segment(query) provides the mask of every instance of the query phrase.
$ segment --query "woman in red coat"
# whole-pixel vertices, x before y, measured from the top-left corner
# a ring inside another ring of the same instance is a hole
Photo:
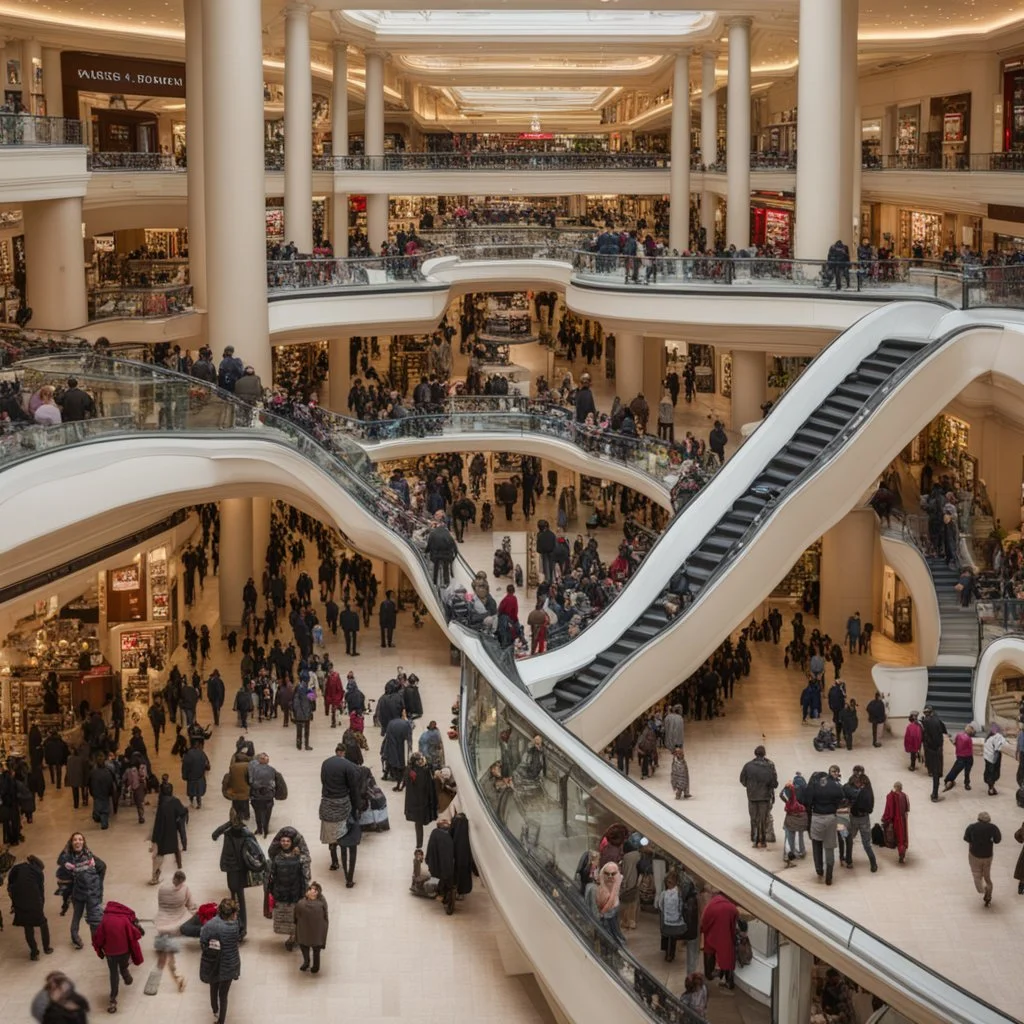
[[[894,838],[899,857],[899,863],[904,863],[906,853],[909,843],[909,825],[908,821],[909,807],[909,801],[903,790],[902,783],[896,780],[892,789],[887,795],[882,821],[883,827],[891,824]]]
[[[329,709],[331,720],[331,728],[336,727],[336,714],[341,710],[344,699],[344,688],[340,674],[333,668],[328,675],[325,683],[324,692],[325,715]]]
[[[143,964],[143,956],[139,941],[143,934],[134,911],[130,908],[114,901],[108,901],[105,907],[102,919],[92,938],[94,950],[101,959],[106,958],[110,979],[110,998],[107,1013],[116,1013],[119,979],[123,979],[126,985],[132,984],[132,977],[128,969],[129,961],[136,966]]]
[[[722,976],[721,983],[730,989],[735,987],[733,974],[736,964],[736,953],[735,949],[739,914],[737,906],[722,893],[716,893],[706,906],[701,917],[700,929],[704,942],[705,977],[709,980],[715,976],[716,964]]]

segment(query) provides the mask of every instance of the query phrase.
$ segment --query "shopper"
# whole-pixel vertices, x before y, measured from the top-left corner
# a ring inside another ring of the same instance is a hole
[[[660,920],[661,948],[666,962],[674,962],[677,940],[686,935],[687,929],[684,895],[679,885],[679,879],[676,873],[670,870],[665,877],[663,890],[656,895],[655,906],[659,912]]]
[[[59,886],[67,891],[73,910],[70,926],[71,940],[76,949],[83,949],[83,944],[79,935],[79,928],[83,916],[92,931],[98,926],[103,914],[103,892],[106,869],[105,863],[91,852],[82,833],[74,832],[57,858],[57,875]]]
[[[313,749],[309,744],[311,722],[314,711],[307,684],[300,679],[292,699],[291,707],[292,719],[295,724],[296,732],[296,749],[309,751]]]
[[[152,859],[152,875],[149,885],[159,885],[163,860],[166,855],[173,855],[177,869],[182,868],[181,851],[187,848],[187,831],[188,811],[179,799],[174,796],[173,788],[165,775],[160,787],[151,838],[150,849]]]
[[[739,778],[740,784],[746,789],[750,822],[751,841],[754,848],[767,848],[767,826],[775,791],[778,787],[778,779],[774,764],[767,758],[764,746],[760,745],[754,749],[754,758],[743,766]]]
[[[125,905],[111,900],[106,905],[102,918],[92,937],[92,945],[98,956],[106,960],[109,974],[110,992],[107,1013],[116,1013],[120,980],[128,987],[134,982],[128,964],[138,966],[143,963],[143,955],[139,941],[144,934],[134,911]]]
[[[974,738],[976,731],[973,724],[968,724],[965,728],[956,734],[954,738],[955,761],[953,766],[945,777],[943,791],[946,792],[955,788],[957,776],[963,771],[964,776],[964,789],[970,792],[971,786],[970,781],[974,760]]]
[[[923,736],[922,728],[919,722],[917,712],[910,712],[904,736],[904,748],[909,757],[909,771],[916,771],[916,767],[922,746]]]
[[[186,793],[189,799],[189,806],[198,809],[202,807],[202,799],[206,792],[207,786],[206,773],[210,770],[211,766],[204,749],[204,740],[197,738],[192,738],[190,750],[183,756],[181,770],[182,778],[186,783]]]
[[[1008,748],[1012,749],[1012,746],[1003,733],[1001,728],[997,723],[990,724],[989,734],[983,746],[984,774],[984,780],[988,788],[988,795],[993,796],[998,794],[994,784],[1000,779],[1002,754],[1003,750]]]
[[[344,743],[338,743],[333,756],[325,759],[321,767],[321,799],[319,807],[320,831],[320,842],[329,846],[331,862],[330,870],[335,871],[339,869],[338,846],[347,833],[358,824],[358,816],[363,797],[362,775],[359,767],[345,757]]]
[[[268,851],[268,868],[264,882],[266,896],[272,897],[272,905],[267,899],[269,914],[273,921],[273,930],[275,934],[286,936],[285,948],[290,951],[295,945],[294,907],[303,898],[310,881],[310,860],[306,843],[303,837],[293,827],[285,827],[278,832]]]
[[[712,980],[720,972],[720,985],[730,989],[735,989],[734,973],[736,964],[736,945],[738,932],[739,912],[735,903],[721,892],[714,894],[703,911],[700,927],[704,948],[705,977]]]
[[[251,871],[256,873],[257,869],[250,866],[261,858],[265,866],[265,857],[254,836],[239,817],[233,808],[228,822],[221,825],[211,834],[214,841],[224,836],[219,866],[225,874],[227,887],[232,897],[232,902],[237,919],[240,938],[244,939],[247,928],[245,893]]]
[[[300,971],[318,974],[320,969],[320,954],[326,945],[329,923],[328,906],[319,883],[314,881],[309,884],[304,898],[297,903],[294,909],[295,937],[302,954],[302,961]],[[309,962],[312,951],[312,964]]]
[[[187,884],[185,872],[178,870],[170,881],[165,882],[158,891],[158,907],[154,923],[156,931],[154,946],[157,955],[157,984],[165,966],[169,966],[172,977],[180,993],[186,986],[186,978],[177,971],[176,955],[180,950],[179,936],[181,927],[198,909]],[[151,981],[147,981],[146,992],[150,993]]]
[[[874,809],[874,795],[870,780],[861,765],[855,765],[848,783],[844,788],[844,792],[849,802],[850,836],[845,863],[848,868],[852,867],[852,838],[859,834],[873,874],[877,870],[877,860],[872,846],[870,817]]]
[[[824,877],[826,886],[832,884],[836,848],[838,844],[837,825],[837,811],[846,798],[841,782],[841,771],[838,765],[831,765],[827,773],[816,773],[812,775],[806,790],[806,803],[810,816],[810,834],[815,870],[819,878]]]
[[[43,950],[47,955],[53,953],[45,910],[45,870],[43,862],[37,856],[29,855],[23,863],[15,864],[8,875],[7,886],[13,912],[13,925],[23,929],[32,961],[38,960],[40,955],[34,931],[39,929]]]
[[[626,939],[619,925],[619,897],[622,879],[618,865],[612,861],[608,861],[600,868],[597,881],[590,883],[587,887],[585,896],[588,907],[595,920],[608,931],[614,941],[626,945]]]
[[[245,914],[232,899],[222,899],[218,906],[217,915],[203,925],[200,935],[201,954],[200,969],[200,980],[209,985],[211,1005],[217,1024],[224,1024],[227,1013],[229,991],[233,981],[239,979],[241,971],[240,943],[244,936],[244,923],[240,923],[240,914]]]
[[[949,734],[946,726],[930,706],[925,706],[921,726],[925,765],[932,780],[931,802],[939,802],[939,785],[943,777],[943,751],[944,737]]]
[[[903,790],[901,781],[896,781],[887,797],[882,819],[886,847],[897,848],[899,864],[904,864],[909,842],[909,801]]]
[[[1002,837],[999,828],[991,822],[991,817],[987,812],[983,811],[978,814],[977,821],[967,826],[963,837],[969,848],[969,865],[976,890],[983,895],[984,907],[991,905],[993,888],[991,877],[991,867],[994,851],[994,845],[1000,843]]]

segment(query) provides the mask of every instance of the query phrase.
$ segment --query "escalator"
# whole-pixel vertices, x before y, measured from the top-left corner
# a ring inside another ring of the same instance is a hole
[[[752,539],[765,515],[803,478],[805,473],[824,459],[863,416],[865,406],[888,385],[912,357],[926,345],[922,339],[888,339],[856,366],[810,415],[691,552],[673,578],[671,590],[681,599],[680,615],[685,615],[687,605],[696,600],[715,573]],[[642,646],[655,640],[675,619],[660,601],[649,606],[627,631],[585,668],[558,682],[541,704],[558,717],[565,717],[593,696],[619,664]]]

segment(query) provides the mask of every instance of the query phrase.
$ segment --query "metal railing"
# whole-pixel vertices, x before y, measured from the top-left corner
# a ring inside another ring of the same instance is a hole
[[[193,290],[190,284],[177,285],[135,286],[101,286],[91,290],[88,297],[90,321],[121,318],[155,318],[169,316],[193,310]]]
[[[153,152],[95,152],[87,154],[87,166],[90,171],[128,171],[132,172],[167,171],[186,171],[187,167],[184,155],[177,157],[172,154]]]
[[[82,123],[75,119],[0,112],[0,146],[82,146]]]
[[[317,169],[337,172],[460,171],[512,171],[523,170],[556,171],[617,170],[662,170],[670,167],[669,154],[632,152],[582,153],[520,151],[477,151],[456,153],[414,152],[395,153],[378,156],[357,155],[316,157],[314,163]]]
[[[405,255],[341,258],[325,257],[301,257],[291,260],[273,260],[267,262],[267,286],[271,294],[279,294],[301,289],[319,289],[356,288],[390,286],[401,288],[413,286],[437,286],[436,282],[427,281],[421,270],[423,260],[439,254],[434,251],[426,250],[413,255]]]
[[[993,153],[961,154],[946,154],[933,152],[879,155],[862,160],[862,169],[870,171],[890,170],[917,171],[994,172],[1024,172],[1024,152],[1019,151]]]

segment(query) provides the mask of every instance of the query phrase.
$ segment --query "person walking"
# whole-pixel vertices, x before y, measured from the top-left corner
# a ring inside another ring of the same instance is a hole
[[[858,727],[858,718],[856,701],[851,698],[844,709],[840,713],[841,734],[845,742],[847,750],[852,750],[853,742],[853,736]]]
[[[923,741],[923,731],[916,712],[910,712],[904,736],[904,748],[909,757],[909,770],[915,772]]]
[[[177,869],[182,868],[181,855],[182,851],[187,848],[187,837],[186,826],[188,818],[188,811],[179,799],[174,796],[172,785],[165,778],[161,784],[151,837],[150,850],[152,858],[152,875],[149,885],[159,884],[163,860],[165,855],[173,855]]]
[[[837,825],[837,813],[840,805],[845,802],[846,797],[841,782],[841,771],[838,765],[832,765],[826,773],[812,775],[806,790],[806,805],[810,815],[810,836],[812,843],[812,852],[816,874],[820,878],[824,877],[826,886],[832,884],[836,848],[838,844]]]
[[[385,600],[381,602],[378,614],[381,640],[380,648],[394,647],[394,632],[397,622],[397,606],[394,600],[394,593],[391,589],[385,593]]]
[[[984,780],[988,788],[988,795],[993,796],[998,794],[994,784],[1000,779],[1002,755],[1003,750],[1012,747],[997,723],[990,724],[989,734],[983,745],[984,775]]]
[[[210,703],[214,724],[220,726],[220,713],[225,701],[226,692],[223,680],[218,669],[214,669],[206,683],[207,698]]]
[[[679,879],[675,871],[670,870],[665,876],[664,887],[655,897],[655,907],[659,912],[661,947],[666,962],[674,961],[677,941],[687,933],[684,896],[679,884]]]
[[[442,509],[434,513],[434,525],[427,535],[426,546],[426,554],[433,564],[433,583],[435,587],[439,585],[439,575],[441,587],[448,587],[451,579],[451,567],[458,553],[457,544],[445,524],[445,515]]]
[[[157,954],[157,963],[146,984],[146,994],[155,994],[164,968],[169,966],[172,977],[180,993],[186,986],[186,978],[177,971],[176,955],[180,950],[180,944],[177,938],[181,927],[198,909],[188,886],[185,873],[177,869],[172,879],[163,883],[157,893],[157,911],[154,921],[156,933],[154,948]]]
[[[886,710],[884,701],[880,693],[876,692],[874,698],[866,705],[866,712],[871,726],[873,747],[881,747],[880,737],[886,718]]]
[[[248,681],[244,681],[236,693],[234,699],[233,708],[238,714],[240,728],[245,732],[248,727],[248,718],[253,710],[253,697]]]
[[[327,676],[323,691],[325,714],[330,713],[331,728],[337,728],[337,716],[343,706],[345,689],[340,675],[336,669],[332,667]]]
[[[285,947],[290,952],[294,947],[294,907],[302,899],[310,881],[311,867],[305,840],[293,827],[285,827],[278,832],[269,848],[267,857],[268,867],[264,880],[265,894],[273,900],[265,900],[266,913],[273,919],[273,933],[286,936]]]
[[[735,903],[722,893],[716,892],[705,907],[701,917],[700,930],[703,938],[705,975],[709,980],[716,976],[716,971],[720,973],[720,984],[730,990],[735,988],[734,973],[736,965],[736,943],[738,931],[739,911]]]
[[[689,772],[685,756],[684,749],[680,744],[673,748],[670,776],[671,785],[676,799],[687,799],[691,798]]]
[[[310,725],[313,715],[313,705],[306,684],[300,681],[292,698],[291,707],[292,720],[294,721],[296,730],[296,749],[309,751],[313,749],[309,744]]]
[[[228,771],[222,779],[222,796],[232,802],[232,810],[244,821],[248,821],[250,814],[250,788],[248,780],[248,767],[252,760],[244,746],[240,746],[232,757]]]
[[[403,787],[403,775],[406,765],[406,754],[412,752],[413,723],[408,721],[407,712],[403,705],[399,716],[391,719],[387,724],[383,738],[381,752],[385,770],[384,779],[395,779],[397,784],[393,787],[394,791],[400,791]]]
[[[79,928],[83,915],[91,931],[97,927],[102,917],[103,892],[106,869],[106,864],[89,849],[82,833],[74,832],[57,858],[57,879],[62,888],[67,888],[73,908],[70,930],[72,944],[77,949],[83,949],[83,944],[79,935]]]
[[[780,791],[779,798],[784,804],[784,820],[783,824],[784,834],[783,857],[787,868],[798,857],[802,860],[806,855],[804,834],[809,831],[809,819],[806,807],[797,795],[805,789],[806,784],[800,773],[795,773],[793,779],[787,782]]]
[[[37,856],[29,855],[23,863],[13,865],[8,875],[7,886],[13,912],[13,925],[23,929],[31,960],[39,960],[40,953],[35,937],[35,929],[39,929],[43,950],[48,955],[54,952],[50,944],[50,935],[45,910],[45,866]]]
[[[778,780],[775,766],[766,756],[766,749],[760,745],[754,749],[754,758],[745,764],[739,776],[739,782],[746,789],[751,833],[751,841],[754,848],[767,848],[767,826],[775,791],[778,787]]]
[[[909,844],[909,801],[903,790],[902,782],[896,781],[887,796],[882,819],[883,830],[886,838],[886,846],[897,849],[899,863],[903,865]]]
[[[352,609],[347,601],[339,617],[339,622],[344,637],[346,656],[359,656],[357,649],[358,643],[358,633],[360,629],[360,617],[358,612]]]
[[[956,734],[954,738],[955,761],[953,766],[945,777],[943,793],[955,788],[957,776],[963,771],[964,776],[964,789],[970,792],[971,786],[970,781],[974,760],[974,738],[976,731],[973,724],[968,724],[965,728]]]
[[[125,905],[111,900],[106,905],[102,918],[92,937],[92,945],[98,956],[107,962],[110,984],[110,993],[107,1012],[116,1014],[120,980],[128,987],[134,982],[128,964],[139,966],[143,963],[143,955],[139,941],[143,934],[134,911]]]
[[[402,777],[401,786],[405,791],[405,800],[404,811],[406,820],[415,824],[416,848],[423,848],[424,828],[438,818],[437,799],[432,772],[423,754],[417,751],[411,754]]]
[[[329,923],[328,907],[320,883],[312,881],[307,888],[304,898],[298,901],[294,908],[295,938],[302,954],[302,962],[299,971],[315,974],[320,972],[320,953],[326,946]],[[312,965],[309,959],[312,952]]]
[[[846,867],[852,868],[852,839],[859,834],[873,874],[877,870],[877,860],[872,846],[870,817],[874,810],[874,795],[870,780],[861,765],[855,765],[848,783],[843,788],[849,803],[850,831],[850,841],[847,847]]]
[[[331,861],[330,870],[335,871],[339,869],[338,846],[349,831],[358,827],[358,819],[363,797],[362,775],[359,767],[345,757],[345,745],[339,742],[336,746],[334,755],[325,759],[321,766],[321,798],[319,807],[320,831],[320,841],[329,847]],[[352,846],[352,866],[354,870],[356,847]]]
[[[203,925],[200,934],[201,957],[200,966],[200,980],[209,985],[211,1006],[217,1024],[224,1024],[227,1012],[229,992],[232,982],[241,976],[240,942],[244,937],[244,911],[231,899],[222,899],[219,904],[217,914]]]
[[[613,940],[623,945],[627,942],[619,924],[620,892],[622,881],[622,875],[616,862],[608,861],[600,868],[597,881],[590,883],[587,887],[585,896],[588,907],[595,920],[610,933]]]
[[[924,707],[923,719],[921,723],[925,765],[933,785],[931,797],[932,802],[939,802],[939,785],[943,777],[943,753],[944,737],[949,734],[945,723],[936,715],[931,705]]]
[[[978,814],[976,821],[966,827],[963,837],[969,848],[968,861],[976,890],[983,895],[984,906],[988,907],[992,900],[993,886],[991,878],[991,867],[994,851],[994,845],[1000,843],[1002,837],[999,829],[992,821],[988,812],[983,811]]]
[[[282,776],[270,763],[269,755],[262,751],[248,766],[249,796],[253,811],[255,823],[255,834],[267,837],[269,833],[269,826],[275,799],[286,799],[287,789]]]
[[[216,828],[210,837],[215,841],[223,837],[223,842],[219,865],[226,877],[226,882],[237,916],[240,939],[245,937],[247,927],[245,892],[249,879],[250,861],[257,849],[265,864],[265,858],[252,832],[248,829],[233,808],[229,816],[229,821]]]
[[[191,741],[190,749],[186,753],[182,759],[181,770],[182,778],[186,783],[186,794],[189,800],[189,806],[198,809],[202,807],[202,799],[207,789],[206,773],[212,768],[204,749],[204,741],[196,736]]]

